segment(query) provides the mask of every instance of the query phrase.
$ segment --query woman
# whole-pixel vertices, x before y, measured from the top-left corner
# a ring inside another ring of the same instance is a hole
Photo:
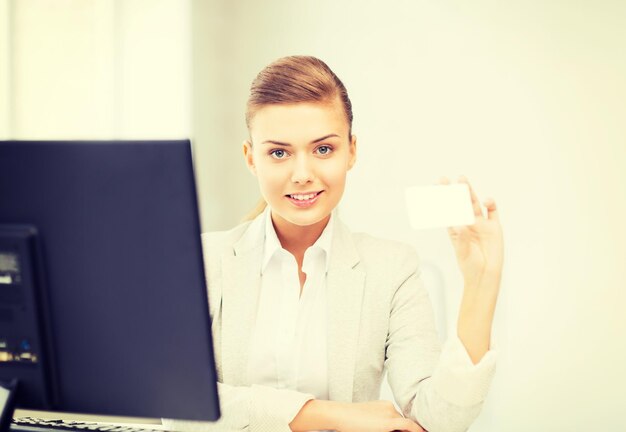
[[[495,369],[495,353],[489,350],[491,326],[500,283],[503,257],[502,235],[494,201],[486,201],[486,218],[473,190],[471,194],[477,222],[471,226],[448,229],[465,283],[456,336],[446,342],[443,351],[439,345],[430,301],[419,277],[418,257],[412,248],[400,243],[350,232],[334,211],[343,194],[347,173],[356,162],[356,138],[351,131],[352,111],[345,87],[325,63],[313,57],[293,56],[277,60],[265,68],[253,82],[246,115],[249,137],[243,144],[244,161],[257,180],[266,205],[255,218],[227,231],[203,235],[222,419],[208,428],[219,430],[287,431],[314,430],[365,431],[465,431],[479,412]],[[378,401],[384,371],[402,413],[398,413],[390,402]]]

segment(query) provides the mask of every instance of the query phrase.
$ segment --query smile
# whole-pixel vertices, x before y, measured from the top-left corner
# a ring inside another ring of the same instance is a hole
[[[323,191],[314,192],[303,194],[298,194],[286,195],[290,202],[291,202],[295,205],[300,208],[309,207],[315,203],[320,195]]]

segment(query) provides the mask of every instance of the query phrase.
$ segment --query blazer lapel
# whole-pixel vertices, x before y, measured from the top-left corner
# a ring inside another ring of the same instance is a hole
[[[358,346],[362,299],[365,279],[363,271],[356,267],[360,259],[353,242],[351,233],[340,220],[336,217],[327,280],[327,295],[328,307],[327,311],[328,371],[329,399],[333,400],[351,402],[353,397],[353,384]],[[224,381],[236,385],[247,385],[247,368],[252,331],[255,321],[261,285],[261,264],[264,241],[263,218],[256,219],[238,242],[234,245],[232,253],[224,254],[222,261],[222,331],[223,337],[221,343],[222,371]]]
[[[331,400],[350,402],[353,397],[353,385],[358,345],[362,300],[365,278],[364,273],[356,267],[359,261],[359,257],[353,242],[351,233],[337,217],[334,233],[329,268],[327,276],[327,288],[328,314],[327,318],[328,342],[328,374],[329,396]]]
[[[258,216],[251,224],[239,241],[234,245],[232,254],[224,254],[222,262],[223,281],[222,298],[222,369],[224,381],[236,385],[246,385],[248,360],[251,341],[251,334],[255,321],[261,285],[261,278],[260,274],[263,246],[263,218]]]

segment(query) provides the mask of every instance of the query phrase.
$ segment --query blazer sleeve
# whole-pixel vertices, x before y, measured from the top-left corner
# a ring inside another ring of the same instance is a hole
[[[420,277],[419,258],[413,249],[407,246],[406,259],[397,273],[396,286],[391,302],[389,329],[386,344],[385,366],[387,370],[389,384],[396,400],[404,415],[416,421],[429,432],[465,432],[480,412],[495,370],[494,352],[488,352],[478,365],[468,364],[459,352],[459,344],[467,357],[459,338],[452,338],[445,344],[442,352],[436,328],[433,309],[426,289]]]
[[[167,419],[163,418],[162,423],[168,430],[190,432],[225,432],[230,431],[271,432],[291,432],[289,424],[308,400],[314,399],[314,395],[299,392],[286,389],[277,389],[267,386],[256,385],[248,386],[235,386],[218,382],[217,384],[222,416],[216,423]]]

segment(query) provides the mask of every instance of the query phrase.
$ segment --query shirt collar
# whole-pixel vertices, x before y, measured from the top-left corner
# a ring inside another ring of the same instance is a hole
[[[269,205],[267,205],[264,211],[263,217],[265,221],[265,241],[261,272],[263,274],[268,264],[274,255],[279,251],[284,250],[278,238],[271,219],[271,209]],[[324,260],[325,264],[325,270],[327,273],[329,266],[329,261],[335,215],[335,209],[331,213],[329,220],[321,235],[309,249],[314,248],[318,248],[325,252]]]

